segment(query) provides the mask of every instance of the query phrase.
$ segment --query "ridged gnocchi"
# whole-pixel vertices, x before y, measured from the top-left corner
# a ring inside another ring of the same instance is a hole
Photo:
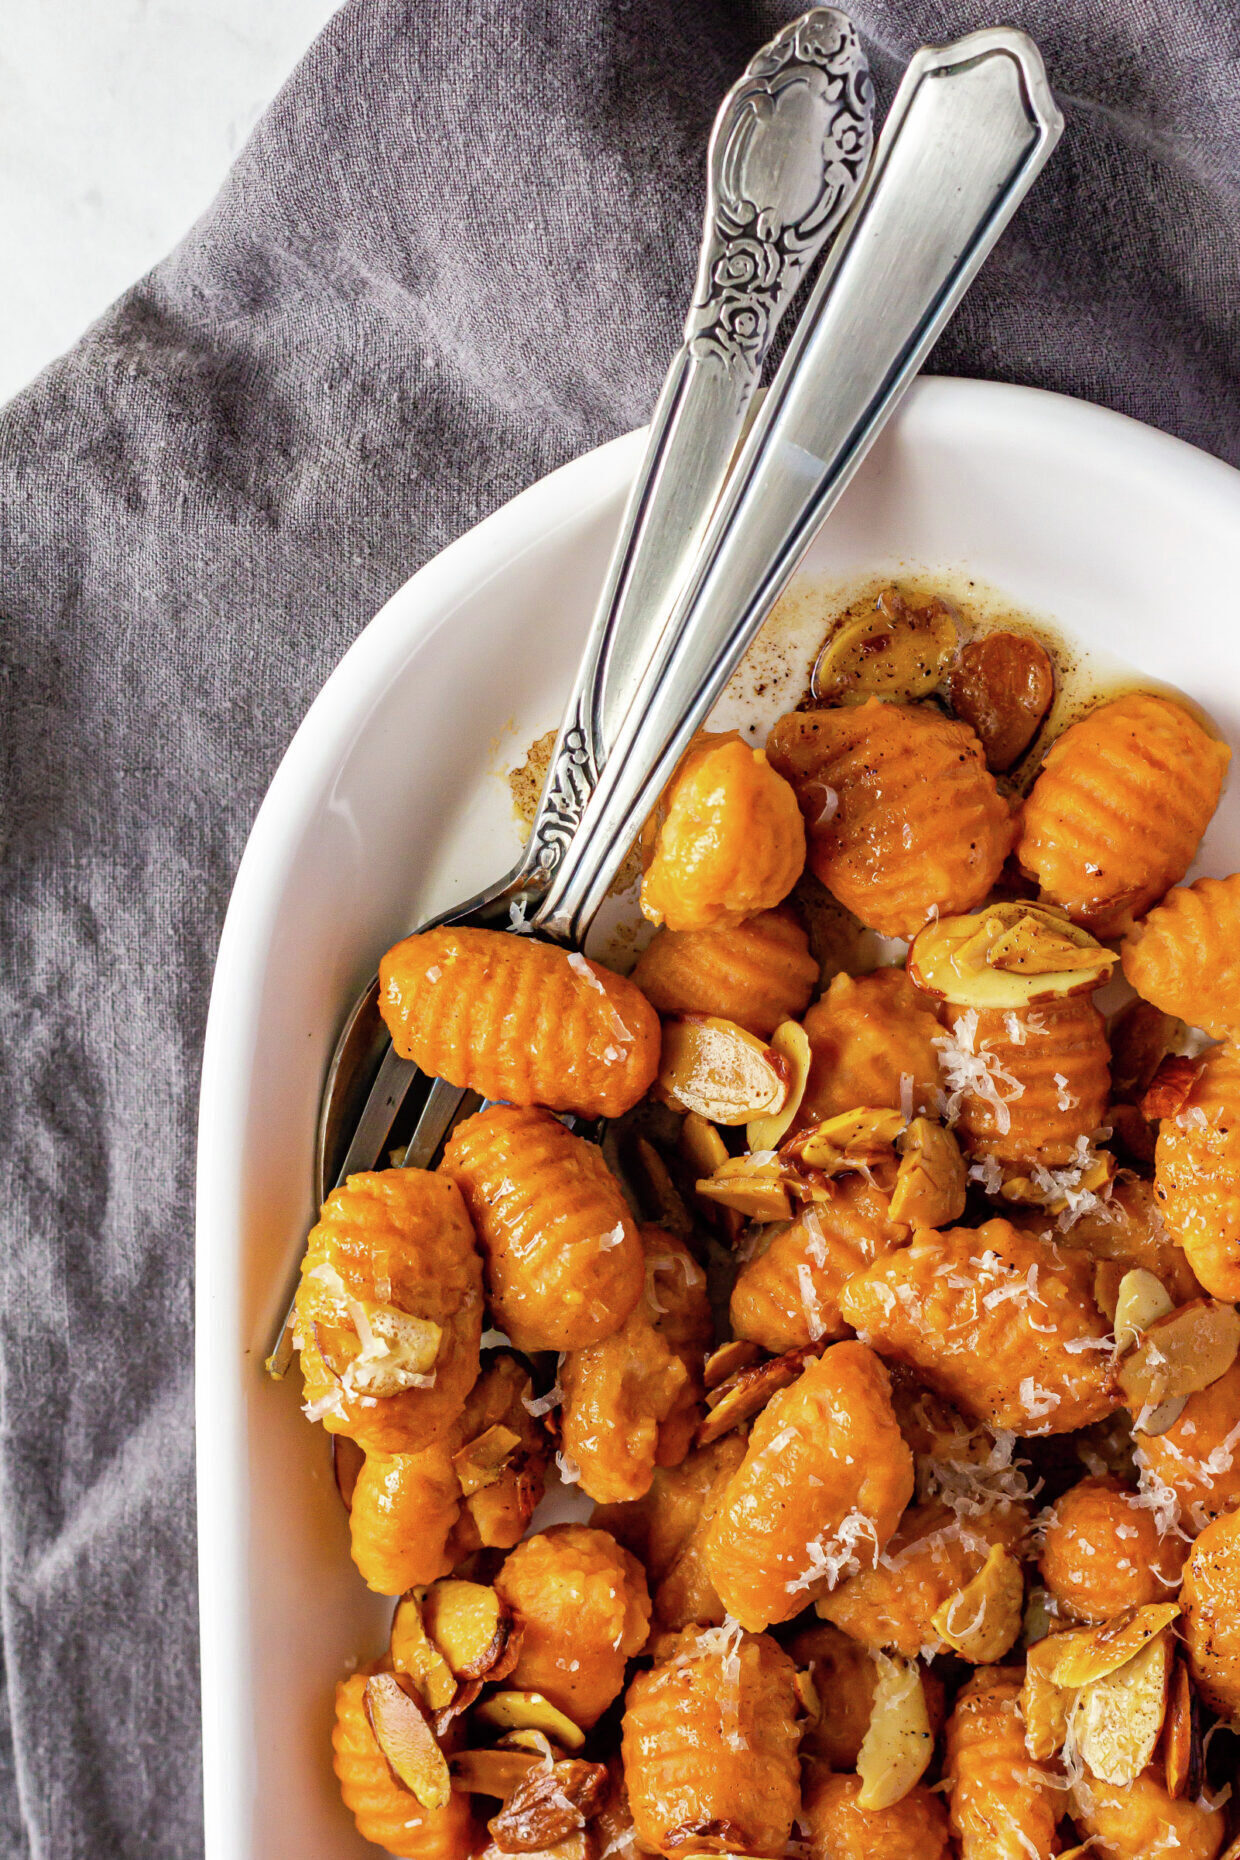
[[[728,1020],[766,1040],[784,1020],[799,1018],[808,1004],[819,973],[805,931],[789,908],[759,912],[736,925],[696,930],[659,929],[632,970],[632,980],[661,1016],[707,1015]]]
[[[396,1778],[370,1727],[365,1708],[366,1675],[358,1672],[336,1688],[336,1714],[333,1735],[334,1765],[345,1805],[353,1815],[360,1836],[404,1860],[468,1860],[480,1844],[480,1831],[473,1819],[468,1795],[451,1792],[443,1809],[426,1809]]]
[[[1161,1530],[1151,1507],[1113,1475],[1094,1475],[1081,1480],[1059,1496],[1041,1520],[1039,1568],[1046,1590],[1066,1620],[1107,1621],[1130,1607],[1166,1601],[1178,1588],[1187,1545],[1181,1536]]]
[[[855,977],[842,973],[834,977],[823,997],[811,1008],[803,1021],[813,1058],[797,1123],[800,1128],[863,1106],[905,1110],[910,1117],[933,1110],[940,1099],[940,1066],[937,1042],[943,1031],[935,1011],[898,968],[883,968]]]
[[[1207,1706],[1227,1722],[1240,1722],[1240,1610],[1236,1607],[1240,1591],[1240,1512],[1231,1511],[1213,1520],[1195,1541],[1183,1570],[1182,1631],[1193,1677]]]
[[[645,1259],[636,1223],[597,1146],[569,1132],[548,1110],[496,1104],[457,1126],[446,1148],[441,1170],[460,1189],[471,1216],[486,1263],[488,1299],[498,1322],[519,1350],[579,1350],[616,1332],[637,1304],[644,1286]]]
[[[880,1810],[862,1808],[857,1800],[862,1787],[859,1777],[814,1771],[804,1799],[811,1860],[947,1860],[951,1850],[947,1813],[938,1797],[919,1783],[893,1805]]]
[[[772,1226],[736,1276],[729,1305],[733,1335],[758,1343],[775,1355],[822,1340],[834,1341],[848,1334],[838,1301],[849,1278],[905,1240],[908,1229],[889,1221],[889,1197],[860,1175],[838,1178],[827,1200],[809,1205],[787,1227]]]
[[[1073,919],[1103,937],[1120,935],[1186,873],[1218,801],[1230,754],[1182,705],[1154,693],[1135,691],[1103,704],[1063,732],[1051,746],[1023,810],[1016,852],[1022,868],[1040,883],[1042,897],[1066,908]]]
[[[660,1035],[657,1015],[633,982],[582,956],[528,938],[480,928],[444,927],[405,938],[386,953],[380,965],[380,1008],[397,1051],[430,1075],[476,1091],[483,1097],[593,1117],[622,1115],[648,1091],[659,1067]]]
[[[800,1806],[794,1666],[770,1637],[745,1633],[733,1623],[717,1628],[688,1628],[661,1648],[658,1663],[632,1681],[627,1692],[622,1738],[625,1777],[636,1832],[646,1848],[666,1854],[717,1849],[754,1856],[781,1856]]]
[[[1093,1777],[1082,1778],[1070,1789],[1070,1810],[1079,1834],[1093,1844],[1088,1851],[1100,1860],[1132,1860],[1132,1856],[1149,1856],[1169,1860],[1215,1860],[1226,1840],[1226,1823],[1220,1806],[1210,1807],[1206,1799],[1171,1798],[1154,1765],[1127,1785],[1106,1784]]]
[[[1011,811],[986,767],[982,746],[972,730],[929,706],[896,704],[873,699],[859,706],[795,712],[777,721],[766,748],[773,767],[786,776],[803,798],[811,820],[821,817],[823,795],[835,796],[835,810],[809,833],[809,867],[833,895],[866,925],[890,937],[910,938],[936,910],[943,914],[969,911],[988,895],[1011,848],[1015,832]]]
[[[1240,1049],[1227,1044],[1210,1049],[1204,1057],[1183,1107],[1160,1122],[1155,1154],[1155,1176],[1158,1199],[1166,1225],[1183,1250],[1199,1282],[1211,1295],[1234,1302],[1240,1298]]]
[[[701,931],[734,925],[780,904],[799,878],[805,862],[805,830],[794,792],[765,756],[733,736],[701,740],[683,759],[665,797],[652,858],[642,881],[641,904],[646,917],[675,931]]]
[[[417,1452],[448,1431],[478,1373],[482,1314],[481,1264],[472,1227],[459,1193],[449,1181],[423,1170],[392,1170],[354,1175],[330,1194],[307,1244],[296,1298],[294,1339],[300,1352],[308,1414],[332,1432],[350,1435],[370,1452]]]
[[[978,1668],[959,1694],[946,1731],[946,1773],[949,1780],[950,1826],[959,1844],[961,1860],[1050,1860],[1057,1850],[1056,1829],[1061,1801],[1058,1777],[1046,1764],[1028,1756],[1019,1704],[1023,1675],[1015,1666]]]
[[[1222,879],[1202,877],[1186,888],[1173,889],[1127,934],[1122,953],[1123,973],[1144,1000],[1221,1041],[1240,1033],[1240,876],[1239,872]]]
[[[1063,1167],[1075,1158],[1083,1141],[1104,1123],[1109,1094],[1109,1050],[1103,1017],[1086,996],[1074,995],[1019,1011],[945,1009],[948,1039],[942,1045],[949,1091],[949,1115],[963,1148],[1014,1168]]]

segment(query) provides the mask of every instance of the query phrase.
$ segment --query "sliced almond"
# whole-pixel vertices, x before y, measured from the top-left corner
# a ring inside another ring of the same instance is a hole
[[[520,1635],[512,1613],[492,1587],[448,1577],[429,1586],[422,1598],[422,1617],[427,1634],[443,1654],[457,1679],[501,1679],[515,1664]]]
[[[790,1070],[787,1061],[754,1035],[730,1021],[716,1017],[692,1015],[664,1022],[657,1090],[675,1108],[696,1113],[711,1122],[731,1127],[780,1110],[789,1094]]]
[[[410,1791],[423,1808],[438,1809],[446,1805],[450,1795],[451,1781],[448,1766],[428,1721],[401,1676],[394,1673],[373,1674],[366,1682],[364,1697],[365,1711],[376,1741],[398,1783]]]
[[[915,1117],[897,1139],[901,1158],[890,1202],[890,1220],[916,1228],[937,1228],[959,1220],[965,1209],[967,1194],[967,1168],[953,1133],[927,1117]]]
[[[1018,901],[993,905],[978,913],[942,918],[925,926],[913,940],[907,960],[908,974],[919,988],[958,1007],[1015,1011],[1039,1001],[1090,990],[1104,981],[1118,958],[1054,907]]]
[[[896,588],[886,590],[869,611],[845,617],[832,631],[820,651],[811,675],[811,690],[815,698],[838,704],[858,704],[873,696],[902,703],[923,699],[939,684],[957,645],[957,626],[945,605],[936,598],[923,605],[912,605]]]
[[[1120,1668],[1082,1687],[1070,1712],[1069,1732],[1083,1761],[1096,1778],[1110,1784],[1127,1788],[1152,1760],[1163,1729],[1172,1656],[1172,1639],[1166,1627]]]
[[[799,1707],[802,1714],[813,1722],[820,1717],[822,1706],[814,1682],[812,1670],[808,1668],[795,1673],[794,1686]]]
[[[1113,1319],[1117,1352],[1122,1353],[1138,1343],[1142,1335],[1158,1320],[1174,1310],[1174,1302],[1161,1281],[1149,1271],[1140,1268],[1126,1271],[1119,1283]]]
[[[1052,1683],[1077,1690],[1116,1671],[1130,1660],[1180,1614],[1179,1602],[1149,1604],[1129,1609],[1106,1623],[1057,1636],[1048,1644],[1063,1643],[1058,1649],[1058,1657],[1048,1673]]]
[[[383,1399],[423,1385],[435,1365],[443,1335],[440,1325],[386,1304],[370,1304],[352,1297],[348,1301],[348,1323],[343,1325],[334,1313],[332,1323],[319,1323],[314,1327],[324,1363],[339,1380],[347,1395]]]
[[[540,1765],[530,1770],[500,1812],[488,1822],[488,1829],[497,1848],[506,1853],[535,1853],[547,1850],[585,1826],[586,1822],[601,1809],[609,1786],[607,1766],[578,1759],[566,1759],[548,1769]]]
[[[855,1169],[892,1150],[906,1122],[899,1111],[883,1107],[859,1107],[854,1110],[834,1116],[801,1133],[784,1146],[781,1156],[791,1163],[832,1175]]]
[[[496,1747],[455,1753],[449,1760],[452,1785],[458,1792],[483,1795],[502,1801],[508,1800],[532,1769],[544,1767],[541,1756],[515,1749]]]
[[[1003,1199],[1019,1204],[1037,1207],[1048,1213],[1059,1214],[1068,1207],[1067,1194],[1049,1193],[1044,1185],[1024,1176],[1005,1177],[1000,1187],[1000,1194]],[[1116,1171],[1116,1158],[1108,1151],[1097,1155],[1092,1162],[1082,1170],[1076,1182],[1076,1190],[1085,1190],[1098,1194],[1114,1178]]]
[[[528,1729],[542,1731],[559,1742],[567,1750],[579,1750],[585,1741],[584,1733],[564,1714],[540,1693],[526,1690],[511,1690],[494,1693],[475,1708],[475,1720],[495,1726],[504,1731]]]
[[[1163,1763],[1167,1792],[1172,1799],[1197,1796],[1201,1788],[1204,1756],[1202,1711],[1184,1656],[1178,1655],[1175,1661],[1169,1691],[1164,1733]]]
[[[758,1344],[733,1339],[720,1345],[706,1357],[703,1375],[704,1388],[713,1390],[732,1377],[739,1371],[750,1367],[762,1357],[762,1350]]]
[[[1116,1381],[1126,1404],[1134,1414],[1155,1408],[1171,1399],[1190,1396],[1220,1379],[1232,1366],[1240,1349],[1240,1313],[1233,1304],[1201,1297],[1150,1323],[1137,1345],[1116,1370]]]
[[[681,1238],[686,1239],[693,1233],[693,1220],[665,1162],[656,1147],[642,1136],[634,1145],[635,1157],[641,1180],[639,1185],[644,1189],[654,1220]]]
[[[940,1606],[931,1619],[937,1633],[955,1652],[976,1665],[997,1663],[1019,1638],[1023,1618],[1024,1584],[1022,1565],[1001,1545],[993,1545],[978,1574]]]
[[[458,1687],[457,1678],[443,1653],[427,1634],[421,1608],[424,1590],[415,1589],[401,1598],[394,1613],[390,1635],[389,1652],[393,1667],[399,1673],[407,1675],[430,1710],[437,1712],[449,1706],[455,1698]]]
[[[1069,1713],[1075,1694],[1071,1689],[1057,1685],[1051,1676],[1063,1649],[1057,1644],[1068,1638],[1063,1635],[1050,1635],[1027,1648],[1024,1678],[1020,1699],[1020,1708],[1025,1728],[1025,1746],[1030,1756],[1042,1762],[1054,1757],[1063,1746],[1067,1732]]]
[[[989,770],[1000,773],[1012,767],[1032,740],[1054,697],[1054,671],[1050,655],[1039,642],[1023,634],[994,630],[971,641],[962,648],[947,678],[947,694],[954,714],[973,729],[983,745]]]
[[[860,1808],[873,1811],[885,1809],[904,1798],[923,1775],[933,1753],[934,1741],[921,1671],[917,1663],[876,1654],[877,1681],[870,1721],[857,1758],[857,1772],[862,1784],[856,1800]]]
[[[1200,1058],[1178,1055],[1169,1055],[1161,1061],[1140,1101],[1140,1108],[1147,1118],[1155,1121],[1176,1116],[1186,1105],[1194,1087],[1201,1063]]]
[[[697,1431],[695,1442],[698,1447],[709,1445],[736,1427],[750,1420],[763,1409],[774,1394],[797,1380],[809,1362],[818,1356],[819,1350],[810,1344],[740,1371],[707,1395],[708,1414]]]
[[[365,1452],[351,1437],[340,1434],[330,1434],[334,1480],[346,1512],[351,1512],[354,1492],[357,1480],[365,1461]]]
[[[781,1166],[776,1162],[756,1161],[750,1157],[730,1158],[711,1177],[698,1180],[694,1187],[699,1198],[740,1215],[745,1219],[764,1223],[791,1219],[792,1202]]]
[[[776,1149],[791,1126],[802,1102],[812,1063],[812,1051],[806,1030],[796,1021],[785,1021],[777,1027],[771,1038],[770,1049],[786,1061],[789,1069],[789,1084],[787,1096],[779,1111],[750,1121],[747,1127],[746,1140],[750,1152],[762,1152]]]
[[[729,1160],[729,1151],[718,1129],[703,1116],[691,1111],[682,1121],[679,1142],[680,1152],[696,1176],[709,1176]]]
[[[1140,1432],[1147,1438],[1156,1437],[1168,1431],[1177,1422],[1188,1403],[1188,1396],[1176,1396],[1167,1399],[1152,1409],[1140,1411]]]
[[[739,1851],[745,1837],[738,1824],[730,1820],[719,1818],[681,1824],[663,1836],[662,1851],[676,1854],[678,1860],[693,1853],[714,1858],[720,1854],[727,1854],[730,1860],[742,1860]]]
[[[463,1496],[469,1496],[498,1480],[503,1469],[521,1444],[521,1436],[501,1424],[495,1424],[460,1449],[452,1458]]]

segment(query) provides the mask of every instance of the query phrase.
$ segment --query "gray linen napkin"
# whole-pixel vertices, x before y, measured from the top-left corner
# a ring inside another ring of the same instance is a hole
[[[282,750],[319,684],[372,613],[410,573],[456,535],[550,468],[645,419],[672,344],[691,274],[705,133],[720,93],[795,5],[722,0],[354,0],[337,15],[265,117],[214,206],[183,242],[0,418],[3,912],[0,1246],[0,1832],[4,1855],[192,1858],[201,1850],[191,1435],[191,1280],[193,1131],[201,1034],[219,925],[247,829]],[[1059,151],[938,350],[938,369],[1035,383],[1105,402],[1240,461],[1237,255],[1240,250],[1240,15],[1222,0],[857,0],[855,11],[884,87],[913,48],[1006,17],[1030,29],[1043,49],[1069,124]]]

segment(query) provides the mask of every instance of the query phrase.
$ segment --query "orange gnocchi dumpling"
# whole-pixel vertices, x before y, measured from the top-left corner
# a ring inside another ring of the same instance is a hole
[[[720,1625],[726,1612],[706,1570],[705,1545],[709,1528],[728,1482],[744,1458],[747,1437],[738,1429],[689,1454],[679,1466],[656,1469],[649,1492],[637,1502],[600,1507],[594,1513],[595,1524],[614,1533],[645,1565],[652,1588],[655,1624],[660,1630],[677,1631],[691,1625]]]
[[[365,1705],[367,1674],[357,1672],[336,1687],[336,1721],[333,1731],[334,1766],[345,1805],[352,1814],[362,1838],[405,1860],[469,1860],[482,1843],[482,1832],[472,1817],[469,1795],[452,1790],[442,1808],[423,1808],[414,1795],[397,1779],[372,1730]]]
[[[684,1458],[695,1422],[703,1348],[712,1331],[705,1273],[681,1242],[654,1226],[642,1230],[647,1266],[646,1291],[622,1327],[602,1342],[566,1354],[558,1372],[562,1391],[561,1442],[564,1454],[576,1466],[580,1487],[599,1504],[612,1504],[639,1498],[649,1489],[657,1463]],[[672,1336],[683,1326],[699,1345],[680,1352],[661,1324],[672,1309],[662,1292],[679,1302]],[[686,1314],[683,1307],[691,1300],[697,1313]]]
[[[840,1304],[846,1321],[882,1352],[918,1370],[927,1383],[975,1420],[1022,1435],[1065,1433],[1104,1419],[1116,1403],[1108,1385],[1110,1331],[1092,1296],[1093,1268],[1087,1256],[1068,1254],[996,1217],[977,1229],[918,1230],[911,1245],[880,1260],[846,1284]]]
[[[815,1766],[805,1795],[803,1816],[807,1825],[810,1860],[948,1860],[951,1851],[948,1815],[937,1795],[920,1782],[891,1807],[879,1810],[862,1808],[858,1799],[863,1785],[856,1775],[836,1775]]]
[[[929,1647],[945,1648],[932,1619],[938,1610],[978,1575],[995,1544],[1018,1557],[1028,1529],[1028,1513],[1019,1505],[1000,1505],[978,1516],[961,1519],[939,1500],[931,1500],[908,1508],[878,1567],[861,1571],[818,1600],[818,1613],[868,1649],[890,1651],[912,1660]]]
[[[872,699],[860,706],[789,713],[776,722],[766,746],[772,765],[793,783],[811,820],[809,867],[834,896],[867,926],[891,937],[910,938],[933,914],[969,911],[990,893],[1013,842],[1014,822],[972,729],[929,706],[898,704]]]
[[[810,954],[807,934],[790,909],[762,911],[735,926],[695,930],[660,929],[638,959],[630,977],[661,1016],[674,1017],[697,1014],[729,1020],[764,1040],[784,1021],[799,1017],[807,1006],[818,977],[818,965]]]
[[[397,1596],[412,1587],[431,1583],[450,1572],[456,1560],[449,1541],[460,1517],[461,1489],[452,1458],[454,1442],[440,1441],[416,1454],[368,1454],[354,1486],[350,1511],[351,1556],[368,1587],[379,1594]]]
[[[1086,996],[1076,995],[1016,1011],[945,1008],[947,1035],[941,1046],[945,1079],[949,1092],[948,1114],[962,1145],[969,1153],[990,1155],[1003,1165],[1062,1167],[1075,1159],[1082,1139],[1103,1125],[1109,1097],[1109,1050],[1103,1017]]]
[[[453,1424],[478,1373],[482,1314],[482,1265],[463,1201],[451,1181],[421,1170],[392,1170],[354,1175],[329,1195],[307,1243],[296,1299],[294,1339],[301,1357],[308,1417],[378,1453],[417,1452],[444,1434]]]
[[[796,1125],[800,1129],[863,1106],[904,1110],[910,1117],[933,1109],[939,1098],[939,1054],[936,1041],[942,1032],[937,1013],[899,968],[884,968],[856,977],[840,973],[805,1017],[804,1025],[811,1049],[811,1068]]]
[[[1207,1051],[1183,1108],[1160,1122],[1155,1154],[1156,1189],[1163,1217],[1202,1286],[1214,1297],[1233,1302],[1240,1300],[1240,1048],[1227,1044]]]
[[[1073,919],[1103,937],[1120,935],[1186,873],[1218,801],[1231,752],[1206,732],[1183,705],[1152,693],[1137,691],[1101,705],[1063,733],[1051,747],[1024,807],[1016,852],[1022,868],[1039,882],[1043,898],[1066,908]]]
[[[1233,1511],[1216,1518],[1197,1538],[1184,1569],[1181,1625],[1192,1674],[1207,1706],[1227,1722],[1240,1722],[1240,1513]]]
[[[636,1833],[645,1848],[667,1854],[715,1849],[754,1856],[781,1856],[800,1806],[794,1663],[769,1637],[749,1635],[732,1622],[717,1628],[690,1627],[660,1649],[659,1663],[631,1681],[626,1698],[622,1746],[626,1782]]]
[[[1240,1358],[1224,1374],[1206,1388],[1190,1395],[1181,1413],[1171,1425],[1156,1436],[1135,1431],[1134,1442],[1143,1485],[1153,1497],[1163,1496],[1168,1520],[1191,1532],[1201,1531],[1215,1516],[1240,1505]]]
[[[752,1631],[791,1618],[849,1574],[875,1565],[913,1492],[913,1462],[892,1408],[889,1376],[879,1357],[862,1343],[847,1341],[832,1346],[788,1387],[776,1393],[754,1423],[744,1461],[727,1486],[706,1540],[706,1563],[713,1583],[730,1614]]]
[[[789,784],[771,767],[764,752],[751,748],[734,735],[700,740],[684,757],[663,798],[652,858],[642,881],[641,906],[646,917],[675,931],[700,931],[734,925],[780,904],[797,881],[805,863],[805,830],[795,796]]]
[[[1123,973],[1144,1000],[1220,1040],[1240,1032],[1240,876],[1239,872],[1224,879],[1202,878],[1187,888],[1173,889],[1127,936],[1122,953]]]
[[[636,1306],[644,1285],[645,1261],[637,1226],[598,1146],[572,1134],[548,1110],[495,1104],[459,1125],[447,1145],[440,1170],[459,1187],[471,1215],[486,1262],[488,1296],[496,1320],[517,1348],[525,1351],[582,1349],[616,1332]]]
[[[827,1620],[799,1631],[788,1643],[788,1650],[798,1669],[809,1673],[818,1709],[804,1727],[801,1744],[802,1757],[836,1771],[853,1771],[871,1720],[878,1681],[878,1668],[873,1654]]]
[[[660,1039],[658,1017],[633,982],[582,956],[526,937],[473,927],[441,927],[405,938],[386,953],[380,964],[379,1006],[397,1052],[430,1075],[476,1091],[485,1098],[596,1117],[617,1117],[631,1108],[650,1087],[658,1070]]]
[[[560,1524],[522,1541],[509,1555],[494,1580],[495,1589],[512,1610],[522,1628],[519,1656],[507,1682],[510,1687],[539,1692],[583,1730],[590,1728],[622,1690],[627,1661],[645,1645],[650,1617],[650,1602],[645,1575],[637,1559],[605,1531],[577,1524]]]
[[[946,1774],[949,1784],[950,1827],[959,1844],[961,1860],[1049,1860],[1058,1850],[1056,1826],[1061,1810],[1061,1780],[1048,1765],[1028,1756],[1019,1702],[1023,1679],[1022,1668],[993,1666],[976,1670],[958,1697],[946,1734]]]
[[[1095,1261],[1095,1297],[1106,1316],[1113,1317],[1119,1284],[1127,1271],[1139,1269],[1150,1272],[1161,1281],[1176,1306],[1200,1296],[1202,1289],[1179,1246],[1170,1236],[1161,1216],[1153,1183],[1122,1171],[1116,1178],[1109,1194],[1095,1205],[1075,1210],[1071,1224],[1061,1230],[1057,1218],[1040,1211],[1012,1215],[1014,1223],[1063,1249],[1086,1254]]]
[[[907,1239],[907,1229],[889,1221],[889,1197],[860,1175],[835,1178],[828,1201],[808,1205],[790,1225],[769,1224],[759,1241],[759,1249],[740,1267],[730,1299],[731,1328],[736,1338],[754,1342],[776,1355],[823,1340],[835,1340],[848,1334],[838,1303],[847,1279]]]
[[[1221,1802],[1211,1807],[1207,1796],[1171,1798],[1166,1788],[1157,1762],[1127,1785],[1110,1784],[1084,1775],[1072,1786],[1068,1800],[1070,1814],[1083,1841],[1091,1842],[1088,1852],[1099,1860],[1134,1860],[1134,1856],[1166,1856],[1166,1860],[1216,1860],[1226,1839],[1226,1821]]]
[[[1090,1622],[1107,1621],[1130,1607],[1167,1601],[1178,1587],[1187,1546],[1181,1536],[1163,1532],[1151,1507],[1113,1475],[1099,1475],[1083,1479],[1063,1493],[1042,1517],[1039,1565],[1045,1587],[1064,1618]]]

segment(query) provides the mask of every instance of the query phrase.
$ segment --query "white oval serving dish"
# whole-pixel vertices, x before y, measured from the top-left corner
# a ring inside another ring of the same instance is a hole
[[[358,1839],[340,1803],[330,1765],[332,1686],[350,1663],[378,1647],[390,1606],[367,1594],[348,1557],[346,1521],[333,1486],[325,1436],[300,1417],[298,1378],[271,1385],[261,1363],[294,1258],[311,1220],[311,1150],[321,1082],[343,1012],[387,945],[430,911],[467,896],[513,862],[519,836],[502,771],[556,721],[642,441],[632,434],[562,468],[505,506],[416,574],[362,632],[311,708],[279,768],[250,835],[224,926],[210,1007],[201,1094],[197,1216],[197,1427],[205,1810],[209,1860],[338,1860],[376,1853]],[[979,581],[1086,646],[1117,655],[1205,704],[1234,747],[1240,747],[1240,658],[1233,611],[1240,580],[1240,473],[1166,436],[1091,406],[1027,389],[929,378],[917,384],[813,548],[801,577],[805,603],[832,611],[825,591],[882,571]],[[1240,866],[1240,811],[1224,802],[1200,861],[1216,873]]]

